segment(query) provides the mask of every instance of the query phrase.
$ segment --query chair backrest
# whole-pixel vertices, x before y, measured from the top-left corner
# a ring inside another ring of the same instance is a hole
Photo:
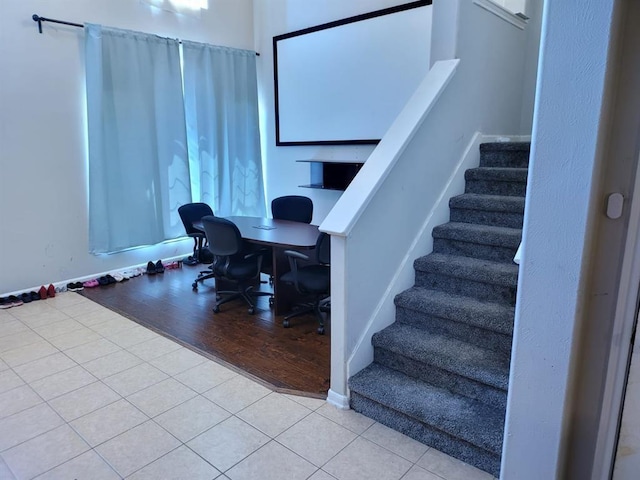
[[[201,203],[190,203],[183,205],[178,208],[178,212],[186,231],[187,235],[197,234],[201,234],[203,233],[193,227],[193,223],[201,220],[206,215],[212,216],[213,212],[210,206],[205,203]]]
[[[331,261],[330,240],[330,235],[324,232],[320,232],[317,240],[315,249],[317,262],[321,264],[329,265]]]
[[[310,224],[312,220],[313,212],[313,203],[311,199],[305,196],[292,195],[288,196],[284,196],[273,199],[271,205],[272,215],[274,219],[288,220],[293,221]]]
[[[208,248],[214,256],[233,256],[242,250],[242,237],[239,230],[235,224],[229,220],[211,215],[202,217],[202,221],[208,243]]]

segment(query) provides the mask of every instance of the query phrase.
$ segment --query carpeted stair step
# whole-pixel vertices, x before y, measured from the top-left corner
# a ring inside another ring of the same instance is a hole
[[[492,195],[488,195],[468,193],[451,198],[449,202],[450,210],[450,221],[454,222],[471,223],[522,229],[525,201],[524,197],[514,196]]]
[[[499,472],[504,424],[504,411],[421,381],[380,365],[373,363],[348,380],[351,391],[350,402],[353,409],[381,423],[421,442],[497,476]]]
[[[528,167],[530,151],[530,142],[489,142],[480,145],[480,167],[499,167],[526,168]]]
[[[466,184],[465,193],[471,193],[493,195],[518,196],[524,197],[526,193],[527,169],[523,168],[480,167],[466,170],[465,175]]]
[[[514,315],[514,308],[503,304],[482,301],[466,296],[461,296],[414,286],[396,296],[394,300],[396,307],[396,321],[405,324],[422,329],[429,333],[450,336],[484,348],[491,349],[509,357],[511,351]]]
[[[522,237],[522,230],[513,228],[482,225],[467,223],[451,222],[434,227],[432,234],[434,239],[433,252],[477,258],[501,262],[512,262]]]
[[[515,305],[515,299],[518,271],[517,264],[504,263],[453,255],[433,253],[419,258],[414,261],[414,266],[416,273],[415,286],[437,290],[458,295],[469,296],[486,301],[504,302],[509,305]]]
[[[446,388],[454,392],[496,407],[506,407],[506,390],[508,385],[509,367],[509,357],[493,351],[443,335],[431,334],[412,326],[396,322],[372,336],[372,344],[374,348],[374,361],[380,364],[439,387]]]

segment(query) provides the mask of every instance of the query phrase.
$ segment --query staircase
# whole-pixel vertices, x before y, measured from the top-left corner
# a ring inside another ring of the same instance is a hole
[[[464,194],[450,199],[450,222],[435,228],[432,233],[434,240],[433,253],[415,260],[415,285],[395,298],[396,322],[373,336],[374,362],[349,379],[351,408],[430,446],[494,475],[499,476],[507,393],[518,267],[512,260],[521,239],[529,152],[529,143],[485,143],[480,146],[480,167],[465,171],[466,188]]]

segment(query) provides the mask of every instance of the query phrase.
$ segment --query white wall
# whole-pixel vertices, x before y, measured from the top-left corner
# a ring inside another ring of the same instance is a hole
[[[529,18],[526,29],[527,33],[527,44],[525,54],[525,69],[523,79],[523,102],[520,131],[524,134],[530,134],[532,129],[533,113],[536,89],[536,83],[542,21],[543,2],[539,0],[527,2],[527,14]]]
[[[263,114],[261,129],[263,145],[263,157],[266,167],[266,192],[268,203],[274,198],[282,195],[297,194],[310,197],[314,203],[314,212],[313,223],[320,224],[343,192],[319,190],[297,187],[309,183],[309,164],[296,162],[296,160],[321,159],[330,159],[349,161],[365,161],[375,146],[275,146],[274,93],[272,45],[273,36],[385,8],[407,3],[405,0],[314,0],[313,2],[300,0],[263,0],[254,2],[255,34],[256,48],[261,54],[258,64],[261,110]]]
[[[584,290],[584,271],[589,250],[589,217],[592,211],[601,211],[601,206],[593,196],[593,187],[598,178],[594,173],[597,161],[599,128],[602,114],[602,103],[614,0],[591,0],[581,2],[579,12],[568,2],[545,2],[530,164],[523,236],[523,251],[520,269],[501,479],[520,479],[561,478],[570,421],[567,403],[572,377],[572,353],[579,341]]]
[[[253,49],[253,0],[209,0],[210,7],[199,16],[180,16],[153,8],[136,0],[61,0],[54,2],[43,0],[0,0],[0,57],[2,61],[0,80],[0,234],[0,294],[28,289],[51,282],[62,282],[157,259],[188,254],[192,247],[191,241],[182,241],[113,255],[93,256],[88,254],[87,196],[83,42],[83,30],[49,23],[43,24],[43,35],[38,34],[36,24],[31,18],[32,14],[79,23],[89,22],[221,45]]]

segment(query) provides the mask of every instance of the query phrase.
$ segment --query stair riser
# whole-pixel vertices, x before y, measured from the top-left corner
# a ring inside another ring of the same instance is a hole
[[[475,326],[431,315],[426,312],[419,312],[407,308],[397,307],[396,312],[396,321],[419,328],[430,334],[447,335],[480,347],[495,351],[504,354],[508,359],[511,351],[512,339],[510,335],[501,333]]]
[[[502,151],[483,151],[480,155],[480,167],[495,167],[518,168],[527,168],[529,161],[529,150],[516,150],[507,152]]]
[[[466,184],[465,193],[471,193],[489,195],[518,196],[523,197],[526,195],[526,182],[504,181],[481,179],[467,179]]]
[[[450,221],[454,222],[478,224],[482,225],[503,227],[516,228],[521,229],[523,224],[523,214],[504,212],[476,210],[457,208],[450,208]]]
[[[514,247],[516,248],[487,245],[440,238],[435,238],[433,246],[433,253],[449,254],[506,263],[512,262],[518,246]]]
[[[373,419],[422,443],[433,447],[440,451],[463,461],[495,476],[499,476],[500,464],[500,453],[496,454],[475,446],[463,440],[450,435],[430,425],[420,422],[413,418],[388,408],[372,400],[362,396],[352,391],[350,401],[351,408]]]
[[[463,278],[452,277],[442,274],[432,273],[421,271],[416,271],[416,277],[415,284],[420,287],[433,289],[459,295],[465,295],[482,300],[496,302],[503,302],[511,306],[515,306],[516,289],[516,285],[510,286],[504,286],[475,281]]]
[[[441,388],[445,388],[452,392],[460,394],[477,400],[495,408],[506,408],[506,391],[439,368],[430,364],[415,360],[383,348],[374,347],[374,362],[387,367],[401,372],[409,376]]]

